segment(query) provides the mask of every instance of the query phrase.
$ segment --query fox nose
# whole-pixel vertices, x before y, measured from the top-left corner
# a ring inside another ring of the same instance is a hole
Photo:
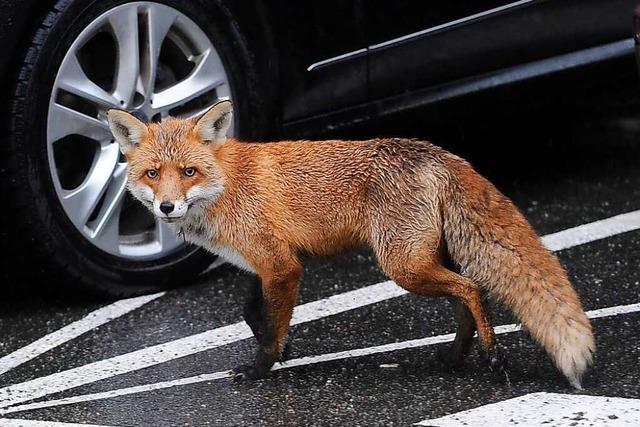
[[[159,207],[160,211],[167,215],[173,211],[175,206],[174,205],[173,203],[166,201],[163,202],[162,201]]]

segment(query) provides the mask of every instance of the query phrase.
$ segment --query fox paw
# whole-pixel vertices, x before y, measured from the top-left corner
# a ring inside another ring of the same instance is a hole
[[[242,381],[255,380],[263,378],[266,376],[266,372],[262,372],[250,365],[240,365],[232,370],[232,377],[233,381]]]
[[[507,358],[499,347],[495,346],[494,348],[490,350],[487,354],[487,360],[491,371],[496,372],[502,372],[506,371],[507,365]]]

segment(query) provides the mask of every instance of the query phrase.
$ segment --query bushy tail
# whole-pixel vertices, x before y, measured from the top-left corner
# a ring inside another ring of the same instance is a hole
[[[559,369],[574,387],[581,389],[581,377],[592,362],[595,343],[590,323],[581,305],[579,298],[557,258],[547,250],[526,220],[513,204],[487,181],[471,171],[464,171],[459,181],[453,183],[450,198],[444,202],[444,234],[450,257],[458,266],[462,274],[471,279],[512,310],[523,326],[546,351]]]

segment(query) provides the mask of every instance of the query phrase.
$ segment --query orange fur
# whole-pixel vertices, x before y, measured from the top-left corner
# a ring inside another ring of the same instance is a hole
[[[303,255],[330,255],[355,246],[369,246],[374,252],[381,267],[397,284],[416,294],[448,296],[459,303],[455,312],[460,324],[454,347],[458,360],[465,357],[475,325],[483,348],[488,354],[495,350],[495,338],[482,304],[482,291],[486,291],[510,307],[576,388],[580,386],[580,377],[590,363],[595,346],[590,324],[566,275],[556,258],[544,248],[535,233],[514,205],[463,160],[427,142],[401,139],[379,139],[367,141],[286,141],[274,143],[249,143],[223,138],[204,144],[196,121],[172,120],[138,130],[143,136],[135,147],[122,146],[129,160],[130,188],[134,196],[144,185],[152,190],[155,199],[188,199],[189,192],[205,196],[194,201],[186,215],[174,224],[188,239],[230,260],[261,277],[265,312],[274,336],[257,359],[268,369],[282,352],[301,274]],[[199,173],[189,179],[179,174],[186,167],[195,167]],[[150,168],[158,169],[159,177],[150,181],[144,172]]]

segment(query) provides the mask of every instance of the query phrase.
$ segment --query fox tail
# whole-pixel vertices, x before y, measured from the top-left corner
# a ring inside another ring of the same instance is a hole
[[[546,351],[558,368],[575,388],[580,389],[582,376],[592,362],[595,344],[591,326],[578,297],[558,259],[545,248],[537,235],[518,209],[489,182],[473,172],[474,176],[453,184],[450,200],[445,201],[444,218],[444,235],[449,255],[463,274],[471,279],[496,299],[509,307],[528,332]]]

